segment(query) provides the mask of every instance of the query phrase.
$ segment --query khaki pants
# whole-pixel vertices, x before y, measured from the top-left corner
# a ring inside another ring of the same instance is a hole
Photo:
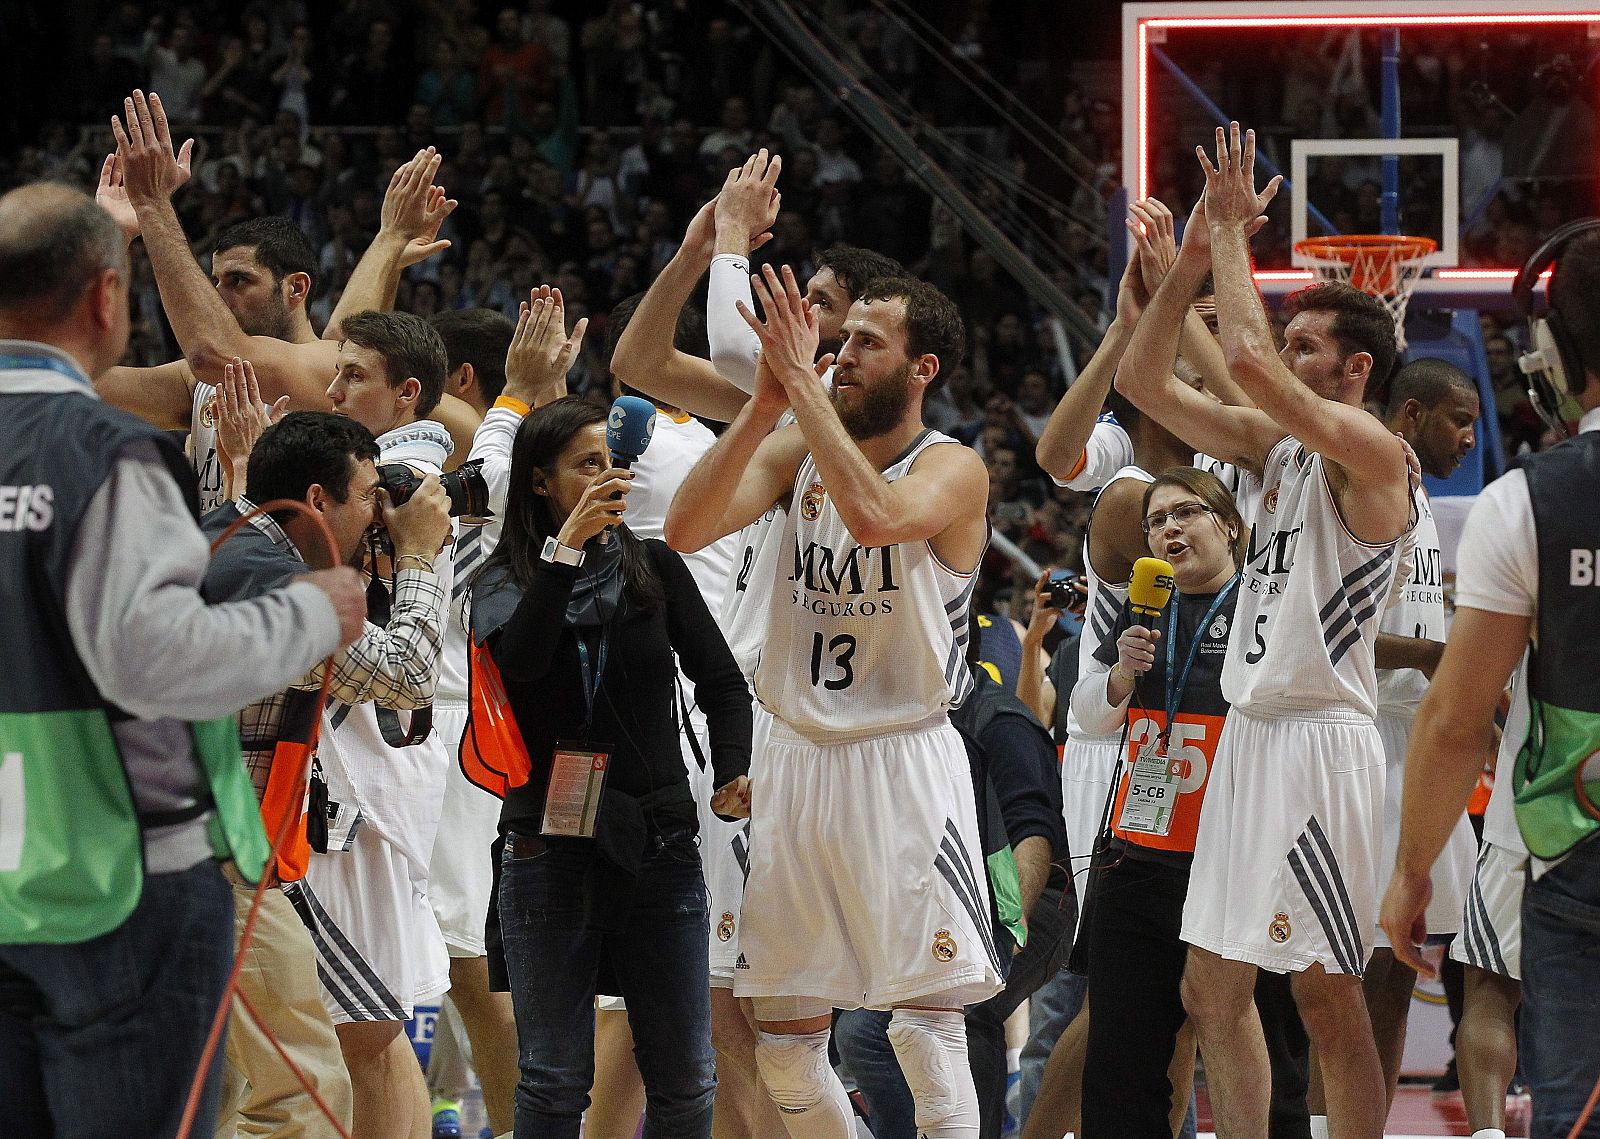
[[[310,935],[281,889],[270,887],[265,894],[239,981],[239,989],[285,1051],[299,1067],[346,1129],[351,1126],[352,1100],[351,1084],[335,1032],[319,994],[316,960]],[[338,1134],[254,1021],[236,1003],[228,1026],[225,1073],[216,1139],[263,1137],[274,1139],[333,1139]],[[235,946],[242,933],[254,892],[227,866],[235,897]]]

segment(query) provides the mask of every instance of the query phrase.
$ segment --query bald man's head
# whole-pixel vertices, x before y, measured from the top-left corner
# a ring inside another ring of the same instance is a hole
[[[127,258],[124,241],[114,220],[85,193],[64,183],[40,182],[17,188],[0,197],[0,315],[27,314],[30,324],[62,320],[87,289],[106,269],[115,269],[126,278]]]

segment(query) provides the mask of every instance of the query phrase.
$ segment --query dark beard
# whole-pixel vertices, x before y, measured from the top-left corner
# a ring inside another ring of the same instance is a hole
[[[895,429],[903,419],[911,400],[912,390],[911,382],[912,366],[908,364],[899,374],[886,377],[874,384],[862,387],[862,397],[858,404],[851,406],[842,402],[837,388],[838,372],[835,372],[835,388],[830,397],[832,404],[848,434],[855,440],[866,440],[881,436]]]
[[[262,336],[289,342],[291,338],[292,327],[288,307],[281,294],[277,294],[273,299],[267,311],[263,313],[259,322],[251,321],[253,327],[244,328],[241,321],[241,330],[251,336]]]

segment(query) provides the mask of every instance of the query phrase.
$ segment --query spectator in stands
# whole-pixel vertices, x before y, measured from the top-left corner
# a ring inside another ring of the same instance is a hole
[[[749,111],[745,99],[739,96],[730,96],[722,105],[719,128],[706,136],[699,146],[699,155],[706,160],[715,160],[727,149],[732,148],[745,155],[750,151],[753,136],[749,124]]]
[[[520,18],[515,8],[501,8],[496,20],[494,41],[485,49],[479,69],[478,92],[485,114],[490,121],[516,130],[525,130],[532,116],[535,101],[548,95],[552,85],[547,52],[543,44],[525,41],[522,37]]]
[[[200,121],[201,93],[206,81],[207,72],[204,65],[194,54],[194,35],[192,26],[186,22],[175,23],[164,46],[158,37],[156,29],[160,22],[159,16],[148,34],[146,57],[151,89],[160,93],[171,123],[187,125]]]
[[[455,42],[442,38],[434,43],[431,66],[418,77],[415,92],[416,101],[430,109],[436,125],[448,127],[460,126],[477,113],[476,84],[472,75],[461,63]]]

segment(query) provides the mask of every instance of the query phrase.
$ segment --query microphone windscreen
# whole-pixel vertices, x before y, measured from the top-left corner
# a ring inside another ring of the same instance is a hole
[[[1138,559],[1134,564],[1128,591],[1128,601],[1136,613],[1146,616],[1155,616],[1161,613],[1170,600],[1174,587],[1173,568],[1170,563],[1162,559],[1144,557]]]
[[[614,463],[619,467],[627,468],[643,454],[650,442],[655,427],[656,407],[652,402],[639,397],[626,395],[617,398],[611,406],[606,424],[606,442]]]

